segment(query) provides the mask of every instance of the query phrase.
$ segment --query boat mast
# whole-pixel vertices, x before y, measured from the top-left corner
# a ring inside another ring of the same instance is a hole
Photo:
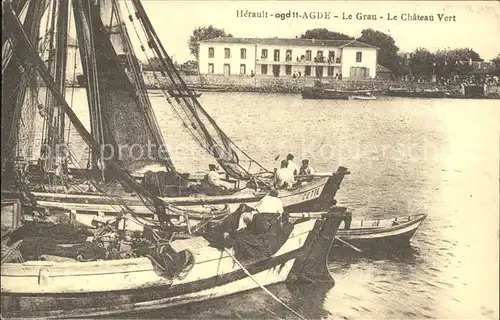
[[[50,39],[49,44],[48,69],[55,78],[55,84],[62,96],[65,97],[65,86],[67,55],[67,49],[69,4],[68,0],[53,0],[53,4],[51,18],[51,26],[49,34]],[[46,105],[47,115],[45,119],[46,129],[45,134],[41,148],[41,155],[46,160],[43,167],[45,172],[52,170],[56,164],[58,158],[62,161],[60,152],[61,150],[60,146],[64,143],[64,134],[65,118],[64,113],[49,91],[46,95]]]
[[[100,150],[101,146],[87,130],[84,126],[58,90],[50,73],[26,34],[18,18],[15,14],[10,3],[3,1],[4,12],[3,17],[8,30],[16,42],[16,45],[20,48],[26,57],[20,62],[25,66],[31,65],[38,70],[40,76],[52,94],[54,98],[59,104],[77,131],[86,143],[93,149]],[[125,184],[132,188],[147,201],[156,208],[166,208],[165,202],[158,198],[152,195],[146,190],[125,170],[116,161],[109,160],[106,164],[113,173]],[[165,212],[154,212],[160,214]]]

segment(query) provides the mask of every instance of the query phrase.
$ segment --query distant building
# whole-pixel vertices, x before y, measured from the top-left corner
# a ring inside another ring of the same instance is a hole
[[[221,37],[202,41],[199,47],[199,68],[201,74],[236,75],[249,75],[253,73],[258,76],[291,77],[300,75],[320,78],[327,77],[334,77],[341,74],[343,79],[360,79],[375,78],[377,70],[377,47],[372,46],[355,40],[326,40],[304,39],[254,38],[240,38]]]

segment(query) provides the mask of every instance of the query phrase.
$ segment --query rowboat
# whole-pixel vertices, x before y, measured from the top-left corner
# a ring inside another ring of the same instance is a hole
[[[349,96],[348,100],[376,100],[376,97],[374,96],[360,96],[354,95],[356,96]]]
[[[268,257],[241,262],[235,257],[236,253],[233,248],[221,250],[210,246],[206,239],[200,236],[170,241],[165,245],[189,257],[181,270],[173,275],[166,273],[164,268],[152,259],[147,257],[136,257],[126,259],[82,262],[74,261],[30,261],[19,263],[3,263],[1,270],[1,309],[2,317],[11,318],[85,318],[124,314],[182,305],[225,296],[285,281],[295,281],[334,282],[326,264],[327,258],[337,230],[344,217],[338,212],[314,213],[312,218],[304,218],[306,214],[296,214],[300,219],[295,222],[290,233],[275,253]]]
[[[366,250],[384,248],[403,246],[409,245],[411,239],[414,234],[426,217],[425,214],[416,215],[401,217],[397,217],[389,219],[365,220],[354,220],[351,222],[342,222],[337,233],[337,237],[355,246]],[[336,241],[333,246],[343,246],[342,242]]]
[[[175,98],[182,97],[189,97],[189,93],[180,91],[178,90],[168,90],[168,91],[170,95],[171,96]],[[196,91],[192,91],[191,94],[195,97],[199,97],[203,94],[200,92]]]

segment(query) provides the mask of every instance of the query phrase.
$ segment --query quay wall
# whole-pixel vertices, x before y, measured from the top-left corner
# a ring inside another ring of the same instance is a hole
[[[312,87],[318,79],[314,77],[302,77],[297,79],[289,78],[281,78],[270,76],[259,76],[255,77],[245,76],[200,75],[192,76],[182,76],[187,85],[191,87],[202,87],[219,88],[226,91],[270,92],[283,93],[298,93],[306,87]],[[390,87],[395,87],[413,89],[428,89],[437,88],[451,90],[460,90],[459,85],[453,85],[441,86],[436,83],[425,82],[421,83],[413,82],[378,80],[339,80],[323,78],[322,81],[324,87],[342,90],[349,89],[368,89],[374,91],[384,92]],[[156,76],[151,72],[144,72],[145,83],[148,88],[168,88],[167,82],[163,81],[158,81],[164,77]]]

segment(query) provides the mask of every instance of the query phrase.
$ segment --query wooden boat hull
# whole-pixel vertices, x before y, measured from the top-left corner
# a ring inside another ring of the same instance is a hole
[[[142,311],[163,308],[216,298],[256,288],[260,285],[267,285],[297,278],[303,273],[306,279],[317,277],[322,281],[326,279],[333,281],[326,265],[327,256],[342,218],[333,214],[327,214],[321,219],[312,219],[295,224],[293,230],[288,239],[278,251],[269,258],[244,265],[254,279],[248,277],[228,253],[208,246],[191,249],[195,263],[193,267],[184,278],[167,279],[159,273],[148,258],[89,262],[55,262],[39,261],[20,264],[8,263],[3,265],[1,271],[1,311],[3,317],[42,317],[46,318],[91,317]],[[312,269],[307,266],[324,264],[322,269]]]
[[[376,100],[376,97],[374,96],[349,96],[348,100]]]
[[[77,221],[85,225],[90,225],[96,216],[109,220],[113,219],[122,212],[124,204],[133,211],[135,215],[148,220],[153,220],[157,218],[146,205],[137,197],[122,197],[110,195],[86,195],[32,192],[38,207],[48,213],[52,212],[73,213]],[[342,166],[336,173],[328,175],[316,177],[307,184],[285,190],[278,190],[279,197],[282,201],[285,210],[289,212],[316,211],[326,211],[330,202],[334,198],[347,171]],[[225,196],[183,197],[160,198],[167,203],[179,208],[202,214],[211,214],[215,211],[223,210],[234,211],[240,204],[244,203],[251,206],[256,205],[265,194],[264,193],[242,192],[236,194]],[[132,230],[142,230],[142,225],[129,220],[126,227]],[[2,197],[9,198],[19,197],[20,193],[2,190]]]
[[[349,95],[348,93],[340,92],[321,92],[315,91],[305,90],[301,92],[303,100],[304,99],[326,99],[343,100],[347,100],[349,99]]]
[[[189,99],[190,95],[188,94],[180,93],[175,91],[171,91],[173,92],[170,92],[170,95],[175,98],[186,97],[188,97]],[[192,95],[197,98],[201,96],[203,94],[200,92],[192,92]]]
[[[315,90],[303,90],[301,93],[303,99],[322,99],[345,100],[372,100],[376,98],[368,93],[370,91],[348,91],[326,90],[321,91]]]
[[[427,215],[415,215],[417,216],[400,217],[383,220],[361,221],[352,221],[350,229],[346,230],[344,221],[341,225],[337,233],[337,237],[357,247],[368,249],[377,249],[395,247],[408,246],[412,237]],[[341,242],[336,242],[334,246],[341,246]]]

